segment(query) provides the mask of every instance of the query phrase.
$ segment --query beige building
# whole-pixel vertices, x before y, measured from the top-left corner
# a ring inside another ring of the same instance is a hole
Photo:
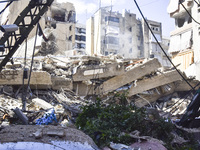
[[[169,63],[163,63],[163,57],[162,53],[155,40],[152,36],[147,26],[144,21],[136,18],[136,14],[130,13],[131,12],[124,9],[122,13],[110,11],[110,7],[105,7],[99,9],[91,18],[87,20],[86,29],[86,53],[90,55],[100,55],[119,54],[126,58],[132,58],[136,59],[145,58],[156,57],[160,59],[162,65],[166,65]],[[162,26],[159,22],[147,20],[156,37],[158,41],[162,43]]]
[[[193,57],[194,59],[194,46],[192,41],[194,40],[193,37],[193,33],[195,34],[193,30],[194,30],[194,26],[191,18],[187,12],[181,5],[178,1],[175,1],[171,0],[169,5],[168,8],[168,13],[171,15],[169,16],[175,19],[175,30],[170,33],[170,43],[169,54],[170,52],[172,56],[172,60],[175,65],[178,65],[178,68],[184,71],[185,70],[194,62]],[[182,3],[187,10],[188,10],[191,15],[192,13],[193,5],[194,5],[192,1],[188,0],[187,1],[183,1]]]
[[[59,3],[55,0],[49,9],[45,14],[40,20],[40,23],[39,21],[41,27],[44,32],[47,30],[48,34],[52,34],[55,38],[56,46],[57,46],[57,50],[56,54],[64,54],[64,51],[69,50],[71,50],[75,45],[75,30],[76,16],[75,9],[73,4],[68,2],[64,3]],[[21,1],[16,1],[12,3],[2,17],[1,24],[13,24],[17,17],[21,12],[28,4],[30,0],[25,0]],[[30,39],[34,37],[37,29],[33,29],[31,33],[29,35],[28,39]],[[30,20],[26,20],[27,24]]]
[[[168,7],[168,13],[169,13],[171,17],[175,19],[176,26],[175,30],[171,32],[170,43],[170,47],[169,51],[172,55],[172,61],[173,61],[175,65],[180,65],[179,68],[185,72],[187,76],[191,76],[196,77],[196,79],[200,80],[200,41],[199,43],[200,37],[200,8],[198,4],[196,4],[200,1],[195,2],[191,0],[186,0],[181,3],[171,0]],[[183,8],[186,7],[187,11]]]

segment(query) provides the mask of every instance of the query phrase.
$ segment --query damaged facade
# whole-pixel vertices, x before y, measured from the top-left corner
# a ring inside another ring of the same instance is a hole
[[[38,40],[40,46],[37,47],[38,51],[40,51],[39,55],[54,54],[59,54],[64,55],[66,50],[72,50],[75,46],[75,32],[76,14],[75,9],[72,3],[67,2],[65,3],[59,3],[55,1],[53,3],[46,13],[41,17],[40,22],[39,21],[42,30],[43,30],[45,38],[47,38],[47,42],[41,35]],[[7,11],[5,12],[4,13],[2,17],[1,24],[13,24],[13,23],[22,10],[28,5],[29,1],[30,0],[25,0],[22,2],[23,1],[18,1],[14,2],[15,4],[8,7]],[[33,45],[34,39],[35,37],[36,27],[34,31],[33,29],[29,36],[28,35],[29,45]],[[19,50],[18,53],[18,57],[22,56],[21,52],[22,53],[24,54],[24,50]],[[26,20],[27,24],[29,21],[27,18]],[[14,9],[15,13],[11,13]],[[20,49],[24,49],[23,44],[22,46],[22,48]]]
[[[148,58],[153,57],[158,58],[162,65],[168,67],[170,66],[167,59],[163,57],[161,50],[155,40],[152,36],[147,26],[143,20],[136,19],[136,15],[124,9],[122,14],[118,12],[111,12],[110,7],[106,7],[104,8],[100,8],[87,22],[87,36],[86,53],[90,55],[100,55],[119,54],[126,58]],[[162,45],[162,27],[161,23],[154,21],[148,20],[149,25],[158,39],[158,40]],[[168,45],[165,45],[165,51],[169,50],[168,49]]]
[[[199,25],[197,22],[199,22],[199,7],[195,2],[190,0],[183,1],[182,0],[180,4],[178,1],[173,1],[171,0],[170,2],[167,10],[170,15],[170,17],[175,19],[175,24],[176,28],[175,30],[171,32],[170,39],[170,46],[169,51],[172,55],[172,60],[176,66],[178,64],[178,68],[185,72],[188,76],[195,77],[199,80],[200,79],[199,68],[199,52],[200,54],[199,45]],[[191,16],[197,21],[196,23],[191,17]]]
[[[98,150],[99,149],[90,137],[79,131],[80,127],[75,127],[75,123],[78,116],[83,111],[82,107],[97,103],[98,97],[105,106],[115,104],[120,107],[122,103],[116,95],[125,93],[122,97],[124,101],[123,105],[129,104],[137,108],[146,107],[148,114],[144,116],[141,123],[136,123],[139,127],[145,120],[150,124],[157,123],[161,114],[165,118],[164,122],[168,122],[168,118],[176,121],[185,111],[187,105],[191,102],[191,97],[187,97],[182,102],[182,93],[191,92],[191,87],[181,78],[180,73],[194,87],[199,81],[187,78],[183,72],[178,73],[174,68],[170,68],[166,58],[162,53],[157,43],[149,31],[143,20],[137,20],[136,15],[126,11],[122,14],[108,11],[104,8],[97,11],[94,17],[90,18],[87,25],[87,34],[84,26],[79,24],[75,24],[75,11],[73,5],[66,3],[54,3],[45,14],[40,21],[41,27],[44,31],[44,36],[37,37],[39,42],[35,45],[37,50],[35,54],[29,53],[25,60],[23,56],[26,44],[22,45],[11,62],[7,63],[0,73],[0,132],[1,142],[6,142],[15,141],[39,142],[51,144],[56,140],[78,142],[83,144],[88,143],[91,150]],[[145,135],[140,135],[140,131],[134,129],[129,133],[130,137],[138,141],[131,146],[110,143],[110,148],[119,150],[123,148],[141,148],[143,144],[149,144],[148,149],[152,148],[151,145],[159,144],[159,149],[165,150],[164,144],[168,144]],[[166,51],[168,47],[168,40],[162,37],[162,25],[158,22],[147,20],[156,37]],[[89,41],[90,47],[87,52],[94,56],[81,55],[86,45],[85,33]],[[178,136],[173,131],[175,141],[171,142],[177,144],[187,143],[186,140]],[[35,46],[30,42],[34,42],[34,32],[32,32],[27,43],[28,49],[32,49]],[[15,126],[15,137],[12,136],[13,132],[11,124],[22,124],[31,126]],[[73,52],[72,56],[68,56],[66,51],[72,47],[76,48]],[[20,6],[22,1],[17,1],[15,6]],[[119,136],[126,134],[124,130]],[[101,132],[97,132],[97,136],[101,136]],[[8,18],[8,23],[13,16]],[[83,117],[84,121],[89,118]],[[138,120],[133,118],[128,120]],[[130,20],[129,24],[126,20]],[[48,39],[46,42],[44,37]],[[116,120],[121,124],[120,120]],[[139,140],[145,141],[144,143]]]

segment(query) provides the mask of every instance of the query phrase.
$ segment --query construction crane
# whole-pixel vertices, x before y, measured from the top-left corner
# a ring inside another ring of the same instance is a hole
[[[20,14],[12,25],[4,25],[0,26],[1,31],[5,32],[3,36],[0,40],[0,51],[4,51],[8,52],[4,55],[1,55],[0,57],[3,57],[3,59],[0,63],[0,71],[2,71],[3,67],[10,61],[12,57],[19,47],[22,44],[34,27],[39,21],[41,17],[47,11],[49,6],[53,3],[54,0],[31,0],[28,5]]]

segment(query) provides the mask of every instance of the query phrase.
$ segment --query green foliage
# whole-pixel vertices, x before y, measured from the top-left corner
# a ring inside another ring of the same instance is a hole
[[[109,145],[110,142],[127,144],[128,145],[134,143],[134,139],[130,137],[129,133],[136,130],[140,131],[140,135],[150,136],[163,141],[166,143],[166,147],[173,150],[173,146],[170,144],[173,139],[171,132],[175,129],[171,121],[166,122],[164,119],[160,118],[152,120],[146,113],[146,110],[143,108],[139,108],[121,103],[121,105],[112,104],[107,106],[102,105],[99,98],[96,103],[86,106],[82,107],[82,113],[78,117],[76,121],[76,126],[87,134],[92,137],[96,144],[101,147],[104,146]],[[122,102],[125,102],[127,96],[123,95],[118,95],[122,100]]]

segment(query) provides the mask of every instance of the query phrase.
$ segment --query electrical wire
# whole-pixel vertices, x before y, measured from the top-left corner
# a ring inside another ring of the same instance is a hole
[[[194,1],[199,7],[200,4],[195,0]]]
[[[26,40],[25,43],[26,41],[25,48],[25,52],[24,63],[24,67],[23,71],[24,69],[23,74],[23,82],[22,86],[23,88],[22,101],[23,104],[22,109],[24,112],[26,109],[26,95],[24,82],[25,78],[24,79],[25,75],[24,73],[25,73],[26,62],[27,52],[27,37]]]
[[[36,33],[34,45],[32,57],[31,64],[29,77],[28,82],[28,88],[30,84],[30,80],[33,66],[34,57],[36,46],[37,37],[39,28],[39,24],[38,22],[36,29]]]
[[[185,10],[186,11],[193,21],[200,25],[200,23],[194,19],[190,13],[182,3],[181,0],[179,0],[179,2],[181,5]]]
[[[39,24],[38,22],[36,29],[35,41],[34,44],[32,57],[30,71],[28,80],[27,89],[26,89],[24,97],[26,97],[27,93],[29,89],[31,76],[33,65],[34,57],[36,46],[37,37],[39,28]],[[24,98],[23,107],[23,111],[26,111],[26,102]],[[24,64],[26,62],[25,60]],[[26,55],[26,51],[25,54]],[[24,57],[26,58],[26,56]]]
[[[176,67],[172,61],[164,50],[161,45],[158,41],[152,30],[149,25],[142,12],[136,1],[137,0],[134,0],[135,3],[140,13],[146,24],[154,38],[161,49],[169,61],[178,73],[182,78],[191,88],[191,89],[196,90],[194,88],[185,78]]]

